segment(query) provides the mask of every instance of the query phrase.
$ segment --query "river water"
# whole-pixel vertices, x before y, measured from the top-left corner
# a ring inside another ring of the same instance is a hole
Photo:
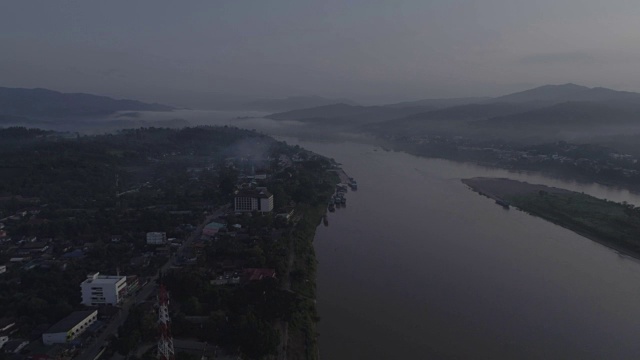
[[[325,359],[640,359],[640,263],[560,227],[513,209],[507,210],[468,189],[459,179],[477,176],[507,177],[580,191],[602,198],[640,204],[640,196],[597,185],[586,185],[441,160],[428,159],[354,143],[322,143],[301,141],[297,144],[343,163],[345,171],[358,180],[359,190],[348,194],[347,207],[329,214],[329,227],[320,225],[314,241],[318,260],[318,295],[320,356]]]
[[[324,143],[283,139],[339,161],[350,175],[358,180],[359,190],[348,194],[348,206],[329,214],[329,226],[319,226],[314,240],[318,262],[317,295],[319,315],[320,355],[323,360],[399,359],[640,359],[640,263],[565,229],[514,209],[506,210],[492,201],[469,190],[459,179],[480,176],[505,177],[582,192],[601,198],[640,205],[640,195],[594,184],[584,184],[442,160],[421,158],[353,142]],[[269,134],[289,135],[304,126],[299,122],[283,123],[265,119],[236,120],[225,114],[186,112],[182,116],[194,124],[225,124],[258,129]]]

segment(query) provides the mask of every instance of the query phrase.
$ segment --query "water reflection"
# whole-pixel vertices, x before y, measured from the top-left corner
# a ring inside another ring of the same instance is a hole
[[[340,160],[351,176],[359,180],[360,191],[349,193],[349,207],[328,215],[332,227],[319,227],[315,242],[318,259],[318,294],[321,354],[323,359],[474,358],[500,359],[581,358],[636,358],[640,351],[635,335],[640,329],[640,313],[636,305],[640,297],[640,268],[637,263],[565,229],[515,210],[506,211],[492,201],[468,190],[459,179],[476,176],[500,176],[565,188],[615,200],[640,203],[637,196],[600,186],[565,182],[536,175],[520,174],[439,160],[424,159],[400,153],[376,151],[370,146],[351,143],[335,144],[300,142],[301,146]]]

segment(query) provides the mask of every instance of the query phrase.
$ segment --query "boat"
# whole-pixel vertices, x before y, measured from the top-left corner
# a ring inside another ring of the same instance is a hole
[[[328,209],[330,212],[334,212],[336,208],[334,204],[329,204]]]
[[[350,178],[349,187],[353,190],[357,190],[357,182],[352,178]]]
[[[505,209],[509,209],[510,208],[510,204],[508,202],[501,199],[496,199],[495,202],[497,204],[505,208]]]

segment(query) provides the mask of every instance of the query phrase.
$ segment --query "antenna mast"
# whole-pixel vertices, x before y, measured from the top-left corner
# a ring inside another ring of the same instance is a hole
[[[169,296],[164,285],[161,284],[159,288],[158,301],[159,306],[158,310],[158,314],[159,336],[157,346],[157,360],[174,360],[174,349],[173,340],[170,329],[170,318],[168,309],[169,301]]]

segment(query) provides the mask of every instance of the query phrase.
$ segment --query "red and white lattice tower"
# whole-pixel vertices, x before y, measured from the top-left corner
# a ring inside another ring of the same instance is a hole
[[[173,340],[170,329],[170,320],[168,307],[169,305],[169,297],[164,285],[160,285],[158,297],[158,316],[159,336],[157,346],[157,358],[160,360],[174,360],[174,349]]]

